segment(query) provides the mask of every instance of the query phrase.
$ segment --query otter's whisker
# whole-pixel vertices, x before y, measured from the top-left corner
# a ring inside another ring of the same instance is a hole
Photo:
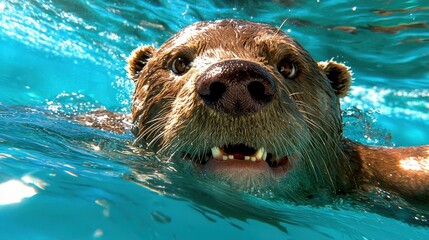
[[[282,24],[280,25],[275,33],[276,36],[281,30],[284,25],[288,20],[288,18],[284,19],[286,20],[283,20]]]

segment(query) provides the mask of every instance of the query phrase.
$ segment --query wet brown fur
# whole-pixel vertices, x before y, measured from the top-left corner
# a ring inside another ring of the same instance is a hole
[[[372,148],[357,144],[343,138],[341,112],[338,98],[347,95],[351,80],[350,69],[342,64],[331,61],[317,63],[296,41],[276,28],[267,25],[235,20],[221,20],[214,22],[201,22],[191,25],[172,37],[157,49],[150,46],[143,46],[136,49],[129,58],[129,76],[136,84],[131,110],[133,127],[132,131],[137,137],[136,141],[141,141],[162,154],[173,156],[185,152],[192,156],[204,154],[212,147],[228,144],[242,143],[256,148],[262,146],[277,156],[288,156],[295,170],[286,176],[279,184],[285,184],[291,195],[300,191],[309,191],[317,187],[328,187],[334,191],[358,188],[368,183],[380,184],[393,191],[409,196],[429,197],[429,182],[428,171],[412,172],[399,168],[399,160],[414,156],[419,151],[427,151],[420,159],[428,159],[429,147],[418,147],[406,150],[400,149]],[[255,114],[237,117],[216,111],[206,106],[195,90],[195,81],[211,64],[232,59],[241,59],[259,64],[273,76],[277,86],[272,102]],[[287,59],[297,65],[298,73],[294,79],[285,79],[276,68],[281,59]],[[184,57],[191,60],[189,71],[182,75],[174,74],[170,69],[173,60],[178,57]],[[390,174],[394,174],[395,179],[389,178]]]
[[[129,60],[129,72],[136,85],[132,108],[133,121],[139,131],[135,134],[161,152],[171,155],[185,151],[195,156],[209,151],[212,146],[221,146],[227,144],[241,143],[255,147],[264,146],[277,156],[296,156],[290,159],[295,167],[302,166],[309,174],[307,182],[336,187],[350,187],[354,167],[346,162],[339,143],[342,137],[340,110],[337,96],[344,96],[348,89],[351,76],[345,65],[333,62],[320,63],[320,67],[302,47],[293,39],[271,26],[231,20],[209,23],[205,22],[194,24],[171,38],[157,50],[149,46],[140,47],[134,51]],[[217,112],[204,105],[195,91],[195,79],[211,64],[230,59],[242,59],[260,64],[275,78],[278,89],[272,103],[255,114],[243,117],[236,117]],[[172,60],[181,55],[193,60],[190,70],[182,76],[175,76],[169,69]],[[299,70],[297,78],[292,80],[284,78],[277,70],[277,63],[286,58],[295,63]],[[147,62],[143,67],[134,63]],[[328,81],[327,74],[336,77]],[[335,93],[331,87],[336,87]]]

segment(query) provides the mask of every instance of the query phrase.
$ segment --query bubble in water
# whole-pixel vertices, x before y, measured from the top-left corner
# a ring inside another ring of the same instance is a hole
[[[56,96],[54,100],[46,102],[48,106],[47,109],[51,111],[52,113],[57,114],[69,116],[74,116],[80,114],[86,113],[102,107],[97,101],[83,94],[74,92],[70,93],[64,92]]]

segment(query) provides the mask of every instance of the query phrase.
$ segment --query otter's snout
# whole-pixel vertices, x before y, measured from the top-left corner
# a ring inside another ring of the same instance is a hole
[[[269,73],[261,66],[252,62],[240,60],[228,60],[211,65],[197,80],[196,83],[196,90],[206,105],[216,110],[236,116],[255,113],[272,101],[275,91],[275,83]]]

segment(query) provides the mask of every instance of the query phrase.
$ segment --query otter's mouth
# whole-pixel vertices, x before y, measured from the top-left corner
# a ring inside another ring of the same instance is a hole
[[[287,156],[277,158],[263,147],[256,148],[248,146],[244,144],[230,144],[219,147],[212,147],[210,151],[199,156],[192,156],[189,154],[185,153],[184,157],[193,161],[199,171],[204,171],[225,174],[232,174],[240,172],[241,173],[246,172],[250,174],[264,174],[276,177],[282,176],[286,174],[290,168],[289,160]]]

